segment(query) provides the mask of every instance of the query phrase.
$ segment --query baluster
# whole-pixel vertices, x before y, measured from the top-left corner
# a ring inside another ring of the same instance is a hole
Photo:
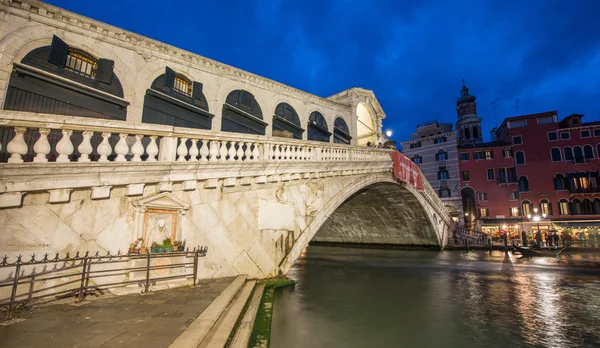
[[[197,143],[198,139],[191,139],[191,146],[189,150],[190,159],[189,161],[197,162],[198,160],[197,156],[198,158],[199,151],[197,145]]]
[[[153,162],[157,161],[156,156],[158,155],[159,149],[157,143],[156,145],[157,136],[150,136],[150,141],[147,147],[146,148],[146,153],[148,154],[148,158],[145,160],[149,162]]]
[[[242,142],[237,142],[238,149],[237,150],[237,161],[241,161],[243,160],[244,152],[243,147],[244,143]]]
[[[227,148],[227,143],[226,141],[222,141],[220,142],[219,143],[220,147],[219,152],[219,161],[223,162],[227,160],[228,149]]]
[[[275,145],[275,151],[274,153],[275,161],[278,161],[280,157],[281,153],[279,145]]]
[[[228,156],[228,161],[233,161],[237,160],[235,158],[237,152],[236,151],[235,147],[237,143],[235,142],[230,142],[230,149],[229,147],[228,152],[229,158]]]
[[[40,137],[34,145],[33,149],[36,154],[35,159],[34,157],[33,162],[48,162],[47,155],[50,151],[51,147],[47,137],[51,130],[43,128],[39,128]]]
[[[259,145],[258,143],[254,143],[254,149],[252,151],[252,155],[253,159],[251,160],[255,161],[258,161],[260,152],[259,151]]]
[[[141,141],[143,137],[142,135],[135,135],[135,142],[132,146],[131,151],[133,155],[132,159],[130,160],[133,162],[138,162],[142,161],[141,157],[144,153],[144,148]]]
[[[245,157],[245,161],[251,161],[252,152],[251,147],[252,143],[246,142],[245,144],[246,148],[244,154]]]
[[[117,155],[116,159],[115,157],[115,162],[125,162],[127,161],[125,157],[129,152],[129,148],[126,140],[128,135],[128,134],[124,133],[120,133],[119,136],[119,140],[115,146],[115,152]]]
[[[22,163],[23,161],[22,156],[27,154],[28,147],[24,140],[24,134],[27,128],[23,127],[15,127],[15,134],[13,138],[7,145],[7,150],[12,156],[8,159],[8,163]]]
[[[71,162],[68,156],[72,154],[74,150],[74,147],[71,141],[70,137],[73,131],[71,130],[62,130],[62,137],[60,141],[56,145],[56,150],[59,155],[56,160],[56,162]]]
[[[91,139],[93,135],[93,131],[85,131],[83,132],[82,133],[82,141],[79,145],[77,149],[80,154],[80,157],[78,158],[78,162],[89,162],[91,161],[89,157],[92,152],[93,152],[93,148],[91,144]]]
[[[216,140],[211,140],[210,143],[210,156],[209,161],[213,162],[218,160],[219,150],[218,145],[219,147],[219,142],[215,141]]]
[[[111,134],[106,132],[105,132],[101,134],[101,135],[103,139],[101,143],[99,145],[97,149],[97,151],[100,156],[98,162],[102,163],[105,162],[109,162],[108,157],[112,152],[112,148],[108,140]]]
[[[207,144],[208,142],[208,140],[201,139],[202,143],[200,150],[200,156],[201,154],[200,162],[204,162],[204,163],[208,162],[209,149]]]
[[[178,147],[177,148],[177,154],[178,156],[177,161],[184,162],[186,161],[186,157],[188,153],[188,150],[186,144],[188,138],[180,138],[180,143]]]
[[[286,146],[285,155],[287,160],[290,161],[291,159],[291,146],[289,145]]]

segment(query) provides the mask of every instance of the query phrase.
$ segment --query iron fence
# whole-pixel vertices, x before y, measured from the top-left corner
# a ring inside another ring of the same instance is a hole
[[[6,320],[10,320],[18,309],[24,307],[33,300],[39,301],[72,298],[79,303],[89,295],[100,296],[104,290],[134,284],[143,288],[141,293],[150,292],[150,287],[161,281],[192,278],[193,285],[195,285],[198,272],[198,258],[206,256],[208,247],[198,247],[191,250],[154,253],[132,253],[124,254],[119,251],[115,254],[108,252],[102,256],[99,252],[91,253],[87,251],[82,255],[78,252],[74,255],[67,253],[61,258],[58,252],[53,257],[46,253],[41,259],[33,253],[27,261],[20,255],[11,263],[7,255],[0,260],[0,271],[5,278],[0,280],[0,311],[6,311]],[[10,292],[9,296],[1,295]]]

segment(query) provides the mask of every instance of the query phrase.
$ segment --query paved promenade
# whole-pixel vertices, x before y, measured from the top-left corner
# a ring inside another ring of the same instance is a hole
[[[222,278],[214,280],[204,280],[196,287],[188,287],[159,291],[146,295],[106,296],[94,297],[80,305],[66,304],[55,304],[36,307],[21,312],[18,317],[26,320],[0,326],[0,347],[18,347],[22,348],[41,347],[166,347],[178,337],[235,278]]]

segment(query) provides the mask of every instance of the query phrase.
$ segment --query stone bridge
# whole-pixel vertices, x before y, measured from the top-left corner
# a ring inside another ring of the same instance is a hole
[[[78,250],[126,250],[131,243],[141,238],[147,245],[164,239],[185,240],[187,246],[206,245],[210,251],[200,267],[200,279],[245,274],[259,279],[287,271],[311,240],[443,247],[454,224],[439,198],[425,180],[423,191],[394,178],[390,150],[363,146],[386,141],[381,128],[385,116],[373,92],[356,87],[325,99],[123,30],[35,1],[0,1],[0,81],[0,193],[0,253],[9,255]]]

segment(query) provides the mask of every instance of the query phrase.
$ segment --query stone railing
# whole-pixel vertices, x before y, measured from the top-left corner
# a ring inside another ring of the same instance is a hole
[[[441,200],[436,192],[429,183],[425,177],[422,173],[420,173],[423,182],[423,186],[424,190],[421,192],[426,199],[434,208],[440,216],[445,220],[447,224],[454,224],[448,211]]]
[[[247,161],[251,162],[292,161],[389,161],[389,150],[375,149],[320,142],[222,132],[218,133],[209,131],[149,124],[136,124],[127,122],[52,115],[2,111],[0,115],[0,125],[10,131],[4,130],[0,139],[0,152],[7,163],[88,162],[104,163],[109,162],[234,162]]]
[[[180,183],[183,190],[196,190],[199,180],[204,188],[231,187],[240,185],[261,184],[335,176],[357,175],[390,171],[393,165],[388,150],[302,140],[193,129],[150,124],[139,124],[121,121],[18,112],[3,110],[0,114],[0,208],[20,206],[26,192],[50,192],[48,203],[68,202],[71,192],[77,189],[91,189],[91,199],[109,198],[113,187],[127,187],[127,195],[143,195],[145,185],[156,184],[160,192],[171,191],[174,183]]]

